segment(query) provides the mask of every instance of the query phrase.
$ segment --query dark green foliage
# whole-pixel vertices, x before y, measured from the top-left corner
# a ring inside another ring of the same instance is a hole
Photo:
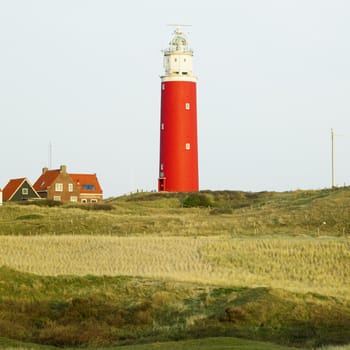
[[[37,214],[26,214],[28,215],[24,215],[16,217],[16,220],[34,220],[43,219],[43,215]]]
[[[30,200],[18,202],[16,202],[16,204],[23,205],[33,205],[41,207],[58,207],[62,205],[63,203],[64,202],[54,200],[44,199],[39,199],[35,200]]]
[[[183,198],[181,202],[183,207],[185,208],[200,207],[211,207],[213,204],[211,198],[207,194],[199,192],[194,192],[196,193],[191,193],[187,195]]]
[[[138,192],[131,195],[124,196],[119,198],[128,202],[135,202],[142,201],[140,202],[147,201],[155,201],[166,198],[180,198],[182,194],[181,193],[167,192]]]
[[[93,211],[110,211],[114,209],[115,208],[114,205],[107,203],[102,203],[90,203],[74,204],[70,203],[65,205],[64,207],[67,208],[76,208],[84,210]]]
[[[309,294],[302,295],[284,291],[265,288],[221,288],[137,278],[123,277],[44,277],[16,272],[7,268],[0,268],[0,335],[21,341],[59,346],[99,346],[116,345],[220,336],[239,337],[290,345],[313,347],[328,343],[337,343],[342,344],[350,342],[350,304],[346,301]]]

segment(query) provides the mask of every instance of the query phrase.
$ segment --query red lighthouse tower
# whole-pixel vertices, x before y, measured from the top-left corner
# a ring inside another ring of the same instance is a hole
[[[163,65],[165,73],[161,78],[161,107],[160,130],[160,159],[159,168],[158,191],[183,192],[199,191],[198,170],[197,118],[196,91],[196,78],[193,74],[192,67],[193,52],[189,45],[186,37],[178,27],[174,33],[169,45],[164,51],[164,58]]]

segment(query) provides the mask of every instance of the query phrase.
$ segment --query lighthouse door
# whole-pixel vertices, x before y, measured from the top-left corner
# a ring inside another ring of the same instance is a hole
[[[165,191],[166,189],[166,185],[165,187],[166,182],[166,178],[159,178],[158,181],[158,190],[159,192],[161,191]]]

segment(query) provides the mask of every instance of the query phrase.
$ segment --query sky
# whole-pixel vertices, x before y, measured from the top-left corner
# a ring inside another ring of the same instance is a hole
[[[334,129],[334,157],[335,185],[350,185],[350,20],[350,0],[175,0],[0,0],[0,122],[1,138],[0,159],[0,187],[4,187],[11,178],[27,177],[33,184],[40,175],[43,167],[59,168],[63,163],[71,173],[97,173],[106,198],[141,190],[148,191],[157,189],[159,153],[160,93],[160,76],[163,72],[161,50],[167,47],[174,29],[167,24],[190,24],[184,30],[194,51],[194,72],[198,78],[197,91],[200,190],[285,191],[300,189],[315,189],[331,187],[331,129]]]

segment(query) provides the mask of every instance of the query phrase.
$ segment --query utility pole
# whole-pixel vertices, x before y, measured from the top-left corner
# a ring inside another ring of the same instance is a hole
[[[331,132],[331,151],[332,167],[332,188],[336,187],[335,186],[335,178],[334,161],[334,130],[332,127]]]

